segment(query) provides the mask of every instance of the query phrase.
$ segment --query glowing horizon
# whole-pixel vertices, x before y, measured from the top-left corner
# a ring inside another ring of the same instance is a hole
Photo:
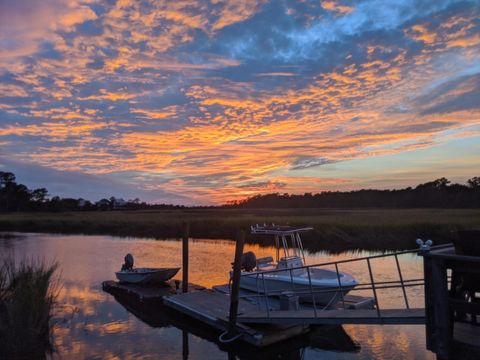
[[[88,0],[8,1],[0,3],[0,170],[16,172],[19,181],[33,187],[46,187],[54,195],[82,197],[92,200],[112,196],[181,204],[218,204],[266,192],[297,193],[366,188],[394,188],[410,186],[444,176],[459,183],[480,173],[480,5],[478,1],[292,1],[232,0],[194,1],[104,1]]]

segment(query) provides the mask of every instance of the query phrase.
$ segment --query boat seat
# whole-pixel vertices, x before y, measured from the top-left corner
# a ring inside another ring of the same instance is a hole
[[[273,258],[271,257],[263,257],[265,258],[261,258],[257,259],[257,270],[264,271],[274,270],[276,269],[276,265],[273,262]]]
[[[260,271],[269,271],[276,270],[277,268],[277,266],[273,264],[268,264],[260,265],[262,264],[258,265],[257,266],[257,270]]]
[[[268,263],[272,263],[273,261],[273,259],[270,255],[269,257],[265,257],[257,259],[257,267],[260,264]]]

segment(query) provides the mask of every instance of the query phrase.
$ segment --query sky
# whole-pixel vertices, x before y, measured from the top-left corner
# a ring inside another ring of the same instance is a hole
[[[32,188],[45,186],[52,195],[98,200],[103,197],[139,198],[147,202],[198,205],[220,204],[261,193],[298,193],[367,188],[401,188],[444,177],[459,183],[480,174],[480,1],[362,0],[355,1],[215,0],[208,1],[112,0],[0,0],[0,171],[14,171],[18,181]]]

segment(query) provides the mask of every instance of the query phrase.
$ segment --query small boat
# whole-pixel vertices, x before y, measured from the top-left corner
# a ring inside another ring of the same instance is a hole
[[[115,272],[117,278],[121,283],[144,284],[161,283],[165,282],[175,276],[180,269],[181,268],[133,268],[133,264],[134,262],[133,257],[130,253],[125,256],[125,262],[122,266],[120,271]]]
[[[148,283],[160,283],[165,282],[175,276],[180,269],[181,268],[138,268],[130,270],[122,270],[115,273],[118,280],[123,283],[145,284]]]
[[[283,292],[297,295],[300,302],[314,302],[319,305],[330,306],[335,304],[359,283],[350,274],[317,267],[308,267],[305,263],[305,257],[300,234],[313,228],[299,228],[280,226],[261,226],[257,225],[251,227],[252,234],[266,234],[275,236],[276,252],[277,259],[275,263],[271,257],[256,259],[254,254],[250,253],[251,260],[245,259],[247,264],[241,274],[240,288],[270,296],[280,296]],[[280,256],[282,244],[284,256]],[[287,243],[291,239],[291,246]]]

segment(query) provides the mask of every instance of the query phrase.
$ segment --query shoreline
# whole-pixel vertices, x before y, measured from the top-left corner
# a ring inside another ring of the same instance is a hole
[[[180,238],[186,223],[190,224],[190,237],[195,238],[233,240],[236,232],[241,229],[248,230],[251,225],[258,223],[288,224],[294,226],[313,226],[314,230],[303,236],[305,248],[310,251],[324,251],[337,252],[349,250],[374,250],[385,251],[411,249],[416,247],[416,238],[431,239],[437,244],[451,242],[456,236],[456,230],[480,228],[480,209],[347,209],[343,210],[317,209],[202,209],[198,210],[117,211],[110,211],[49,213],[0,213],[0,232],[27,232],[90,235],[105,235],[159,239]],[[247,236],[247,242],[272,245],[271,240],[256,236]]]

